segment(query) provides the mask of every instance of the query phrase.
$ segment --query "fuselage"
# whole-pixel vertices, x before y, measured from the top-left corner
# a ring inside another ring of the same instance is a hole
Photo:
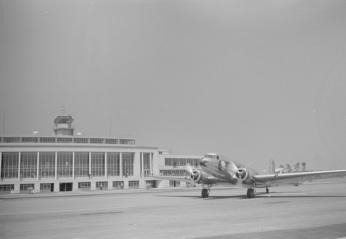
[[[221,160],[219,155],[211,153],[209,153],[204,156],[201,161],[200,165],[202,169],[202,170],[216,178],[224,180],[233,184],[236,184],[238,180],[234,177],[236,175],[231,173],[226,167],[228,163],[227,161]]]
[[[229,160],[222,159],[219,155],[212,153],[207,153],[202,159],[200,165],[202,170],[216,178],[227,181],[232,184],[247,184],[252,182],[251,176],[256,174],[256,172],[250,169],[246,168],[242,165],[233,161]]]
[[[201,159],[200,168],[194,169],[190,167],[187,171],[190,172],[191,178],[195,183],[202,184],[202,190],[201,194],[202,198],[208,198],[211,185],[223,183],[237,185],[247,188],[246,198],[255,198],[255,188],[266,188],[266,193],[269,193],[269,187],[282,185],[285,184],[292,184],[297,186],[304,181],[316,179],[339,177],[346,177],[346,170],[319,171],[311,172],[300,172],[276,174],[268,173],[270,174],[259,174],[254,170],[234,161],[223,158],[214,153],[208,153]]]

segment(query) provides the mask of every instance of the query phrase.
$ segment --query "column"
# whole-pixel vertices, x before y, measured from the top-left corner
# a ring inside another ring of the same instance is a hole
[[[75,177],[75,152],[71,152],[73,153],[72,156],[72,178],[74,181]]]
[[[119,161],[120,172],[119,176],[122,177],[123,177],[123,173],[121,172],[123,172],[122,163],[122,153],[120,153],[120,163]]]
[[[36,179],[39,180],[39,167],[40,163],[39,152],[37,152],[37,175]]]
[[[153,152],[151,152],[150,155],[150,176],[153,176],[153,164],[154,166],[153,161]]]
[[[107,163],[108,160],[108,156],[107,152],[104,152],[105,156],[104,159],[105,157],[105,177],[107,180],[108,176],[107,168],[108,162]]]
[[[20,173],[21,159],[21,152],[19,152],[18,165],[18,179],[20,182]]]
[[[134,162],[133,169],[134,173],[133,177],[140,177],[140,153],[138,152],[134,152]]]
[[[57,180],[57,152],[55,152],[55,180]]]
[[[2,152],[0,152],[0,180],[2,180]]]
[[[75,181],[75,152],[71,152],[73,153],[72,162],[72,174],[73,182],[72,191],[78,191],[78,183],[79,182]]]
[[[88,164],[89,168],[89,179],[91,179],[91,152],[89,152],[89,166]]]
[[[40,192],[41,188],[40,190],[40,184],[41,183],[38,182],[34,183],[34,192]]]
[[[143,177],[143,152],[140,152],[140,177]]]
[[[89,153],[89,172],[91,183],[91,188],[89,188],[93,191],[96,190],[96,181],[93,180],[92,171],[92,167],[91,163],[92,163],[91,157],[92,153],[90,151]]]

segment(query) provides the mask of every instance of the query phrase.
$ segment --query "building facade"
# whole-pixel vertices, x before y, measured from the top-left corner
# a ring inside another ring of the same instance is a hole
[[[137,146],[134,139],[105,138],[101,137],[88,137],[74,136],[74,130],[72,124],[73,120],[72,116],[62,115],[55,118],[54,123],[54,136],[19,136],[21,137],[13,136],[0,137],[0,170],[1,174],[0,187],[0,192],[52,192],[67,191],[90,190],[111,190],[135,188],[157,187],[157,182],[152,176],[158,173],[158,147],[153,147]]]
[[[162,150],[158,152],[160,156],[159,165],[159,170],[160,176],[186,177],[190,176],[186,170],[186,168],[189,164],[189,166],[198,168],[202,156],[194,155],[179,155],[171,154],[167,151],[162,151]],[[195,184],[191,182],[192,183],[181,182],[179,181],[169,180],[167,181],[162,181],[160,184],[161,187],[188,187],[195,186]]]
[[[6,136],[0,137],[0,170],[1,174],[0,185],[0,192],[4,193],[47,192],[98,190],[120,190],[145,188],[187,186],[178,182],[159,180],[153,175],[174,176],[181,176],[186,174],[186,164],[197,165],[200,157],[196,156],[171,155],[166,151],[159,150],[157,147],[137,146],[134,139],[74,136],[73,121],[73,117],[64,115],[54,118],[54,136]]]
[[[53,137],[0,137],[0,158],[1,172],[0,191],[25,192],[29,191],[38,192],[48,191],[55,192],[61,191],[121,189],[134,188],[156,187],[156,181],[152,176],[158,172],[158,164],[157,159],[158,149],[154,147],[148,147],[136,146],[133,140],[125,139],[103,138],[92,138],[70,137],[55,136]]]

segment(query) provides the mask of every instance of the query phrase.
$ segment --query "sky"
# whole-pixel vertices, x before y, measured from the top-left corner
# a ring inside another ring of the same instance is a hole
[[[135,138],[138,145],[155,146],[169,150],[175,154],[202,155],[208,152],[216,152],[259,169],[267,168],[271,159],[278,164],[306,162],[308,169],[331,169],[346,168],[346,1],[340,0],[262,0],[176,0],[10,0],[0,0],[0,135],[31,135],[33,131],[39,131],[39,135],[52,135],[53,119],[65,109],[65,113],[73,116],[75,130],[85,136],[126,137]]]

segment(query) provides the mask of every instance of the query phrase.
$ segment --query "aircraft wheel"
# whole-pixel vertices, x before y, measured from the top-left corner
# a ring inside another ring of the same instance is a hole
[[[209,190],[207,189],[202,189],[201,196],[203,198],[208,198],[209,196]]]
[[[247,198],[254,198],[255,196],[255,192],[253,188],[248,188],[247,193]]]

